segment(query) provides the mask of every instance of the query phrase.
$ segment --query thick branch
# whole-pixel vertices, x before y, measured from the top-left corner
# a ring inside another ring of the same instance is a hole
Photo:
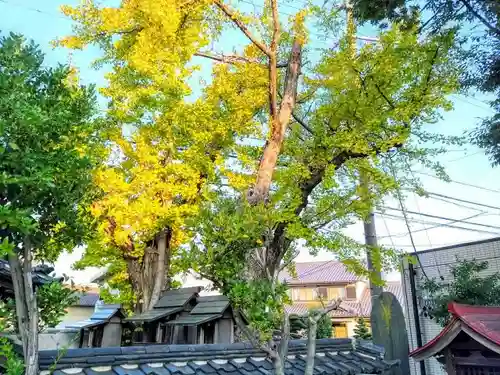
[[[238,327],[252,344],[254,348],[258,348],[265,352],[269,355],[270,358],[274,359],[278,354],[270,348],[266,346],[261,344],[257,338],[256,338],[251,329],[247,326],[243,320],[242,315],[239,309],[235,308],[233,310],[233,315],[235,322]]]
[[[290,61],[285,78],[285,87],[283,97],[279,111],[278,118],[272,117],[271,130],[271,134],[270,138],[266,143],[261,161],[258,169],[256,183],[253,189],[250,189],[247,195],[248,202],[253,205],[266,201],[272,184],[272,178],[282,146],[284,141],[286,130],[290,121],[291,115],[296,103],[298,80],[300,74],[302,46],[298,40],[294,40],[290,57]]]
[[[249,59],[243,56],[235,55],[217,55],[211,54],[207,52],[200,51],[200,52],[195,53],[194,56],[202,57],[224,63],[233,64],[240,62],[252,63],[261,64],[259,61]]]
[[[265,55],[270,56],[271,53],[268,47],[257,39],[250,31],[244,23],[240,20],[235,12],[221,0],[213,0],[215,5],[244,33],[250,41],[258,47]]]
[[[475,10],[468,0],[458,0],[461,1],[470,13],[484,24],[490,31],[494,33],[498,36],[500,36],[500,29],[491,24],[489,21]]]
[[[273,26],[273,31],[271,43],[270,47],[269,64],[269,96],[270,110],[272,121],[275,122],[277,121],[278,113],[278,98],[277,100],[278,92],[278,82],[277,59],[277,51],[280,29],[278,9],[277,0],[270,0],[271,8],[272,12]]]

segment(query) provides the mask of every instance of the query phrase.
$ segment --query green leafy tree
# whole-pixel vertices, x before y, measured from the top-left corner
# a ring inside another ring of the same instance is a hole
[[[486,276],[480,275],[488,270],[488,261],[464,260],[457,259],[457,263],[450,267],[451,275],[451,279],[449,282],[435,279],[423,280],[422,289],[426,298],[425,315],[436,321],[440,326],[445,326],[449,321],[451,316],[448,310],[448,303],[453,302],[464,304],[483,306],[498,306],[500,299],[500,273],[496,273]]]
[[[371,340],[372,336],[369,330],[365,320],[363,317],[359,317],[356,322],[356,326],[354,330],[354,338],[364,340]]]
[[[472,141],[486,151],[494,165],[500,164],[500,35],[500,6],[498,0],[430,0],[426,1],[412,0],[398,0],[382,2],[375,2],[371,0],[353,0],[353,4],[355,17],[362,22],[369,21],[384,26],[390,21],[398,20],[410,24],[420,23],[420,33],[426,35],[433,34],[452,25],[460,29],[460,33],[463,40],[463,48],[461,52],[463,71],[461,78],[462,88],[465,93],[471,87],[494,97],[490,104],[494,114],[483,119],[480,125],[472,134]]]
[[[32,270],[32,260],[55,261],[63,249],[70,251],[84,239],[86,228],[79,219],[81,215],[80,205],[91,189],[91,173],[100,157],[100,139],[98,135],[98,124],[91,119],[95,114],[95,96],[92,88],[79,85],[74,70],[62,65],[52,68],[43,67],[43,55],[33,42],[27,42],[22,36],[11,34],[0,39],[0,237],[2,255],[8,256],[15,295],[15,308],[25,361],[26,375],[38,374],[38,353],[39,309],[33,283]],[[49,304],[55,293],[61,291],[58,286],[51,285],[41,293]],[[49,322],[56,320],[58,313],[54,313],[46,306]]]
[[[371,277],[361,260],[366,247],[342,233],[353,221],[365,219],[371,208],[403,183],[391,173],[387,166],[414,159],[435,167],[429,158],[441,149],[422,146],[434,143],[441,145],[455,140],[429,133],[427,125],[439,120],[441,111],[452,109],[446,95],[457,91],[459,72],[454,60],[455,38],[453,30],[420,39],[417,25],[403,30],[398,24],[381,33],[378,42],[355,50],[355,27],[351,15],[337,47],[316,51],[310,25],[331,39],[337,38],[342,20],[326,8],[306,5],[287,20],[279,17],[284,1],[264,2],[262,14],[247,14],[244,7],[221,0],[135,0],[106,8],[91,0],[78,7],[64,7],[64,12],[76,21],[75,34],[60,41],[71,49],[93,44],[101,48],[103,60],[114,68],[104,93],[110,96],[109,121],[118,125],[117,134],[122,135],[122,127],[133,125],[133,136],[114,138],[126,161],[101,175],[101,187],[109,194],[97,202],[95,215],[101,222],[102,241],[121,263],[121,278],[138,291],[133,276],[145,264],[142,260],[149,241],[167,224],[179,244],[190,243],[190,249],[178,245],[178,259],[208,279],[231,300],[237,321],[247,339],[270,354],[277,374],[283,375],[288,321],[283,306],[288,302],[287,287],[277,278],[283,268],[291,268],[301,243],[314,254],[323,249],[334,253],[354,272]],[[327,309],[338,307],[337,301],[321,311],[308,313],[308,334],[313,354],[317,324]],[[391,249],[373,249],[374,266],[378,269],[390,266],[397,257]],[[201,91],[193,83],[195,70],[207,68],[211,74]],[[248,42],[242,47],[232,36],[236,30]],[[306,375],[312,372],[314,356],[308,356]],[[282,333],[278,349],[273,340],[277,329]],[[360,173],[365,176],[370,189],[360,185]],[[222,45],[223,51],[210,50],[213,45]],[[242,324],[244,315],[250,324]]]

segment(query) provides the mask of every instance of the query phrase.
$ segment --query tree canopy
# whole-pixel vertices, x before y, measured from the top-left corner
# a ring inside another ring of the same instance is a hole
[[[381,33],[376,43],[358,44],[352,14],[348,9],[347,20],[325,7],[305,6],[287,20],[280,12],[281,1],[269,1],[255,14],[220,0],[176,1],[131,0],[114,7],[103,7],[92,1],[62,10],[77,22],[74,34],[58,42],[70,48],[82,48],[91,43],[100,47],[103,56],[96,63],[109,65],[108,86],[101,92],[111,100],[104,121],[113,128],[110,147],[116,157],[96,175],[103,195],[94,202],[93,212],[99,224],[98,244],[103,247],[102,262],[115,264],[138,298],[150,305],[155,299],[143,298],[146,290],[154,291],[163,281],[149,288],[139,287],[139,271],[147,262],[148,248],[160,255],[158,234],[167,234],[169,246],[181,267],[190,268],[212,281],[215,287],[230,297],[238,322],[244,314],[251,325],[240,325],[248,339],[268,352],[275,362],[277,374],[283,372],[281,357],[271,342],[277,329],[282,329],[282,347],[286,347],[284,304],[288,303],[287,286],[278,279],[279,272],[288,267],[293,273],[293,261],[301,245],[314,254],[321,250],[331,251],[356,273],[374,278],[361,261],[366,247],[343,234],[343,228],[365,216],[386,195],[395,192],[403,182],[391,171],[394,164],[413,159],[434,167],[427,157],[441,151],[440,144],[454,140],[428,132],[427,125],[440,119],[440,111],[452,109],[447,95],[457,90],[460,72],[454,60],[456,43],[454,30],[446,30],[420,40],[417,25],[402,29],[398,23]],[[316,49],[308,29],[313,27],[331,37],[342,34],[335,48]],[[376,269],[390,267],[397,255],[392,249],[375,248],[372,253]],[[317,326],[321,312],[309,315],[309,323]],[[197,86],[198,71],[205,72],[202,88]],[[362,173],[369,182],[369,188],[359,182]],[[162,265],[159,256],[152,261]],[[429,141],[438,145],[428,149]]]
[[[81,217],[82,209],[89,203],[92,178],[92,171],[100,159],[101,140],[98,125],[93,119],[95,112],[95,96],[93,88],[81,86],[73,69],[62,65],[52,68],[43,66],[43,54],[33,42],[29,42],[19,35],[12,34],[0,38],[0,248],[3,256],[8,256],[15,294],[15,305],[19,331],[22,340],[27,375],[37,374],[39,313],[49,312],[47,319],[54,322],[60,312],[55,305],[53,310],[39,312],[37,303],[32,278],[32,260],[55,261],[63,249],[70,251],[82,242],[87,232]],[[40,292],[40,296],[50,297],[53,303],[57,293],[66,291],[56,286]]]
[[[500,45],[500,6],[498,0],[429,0],[425,1],[405,0],[399,0],[384,2],[376,2],[369,0],[355,0],[353,4],[356,17],[362,22],[370,22],[384,26],[389,21],[399,20],[411,25],[420,20],[419,33],[426,35],[433,34],[452,25],[459,29],[462,42],[461,54],[463,71],[461,75],[462,92],[467,93],[471,88],[492,96],[493,100],[489,103],[494,114],[488,117],[483,118],[476,130],[472,132],[472,141],[486,151],[494,165],[498,165],[500,161]]]

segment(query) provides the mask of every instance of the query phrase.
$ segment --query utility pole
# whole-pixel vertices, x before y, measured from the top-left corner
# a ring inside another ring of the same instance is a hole
[[[367,247],[367,268],[375,279],[382,280],[382,276],[380,270],[375,270],[373,266],[372,255],[372,249],[378,246],[375,224],[375,215],[372,207],[368,216],[364,222],[364,227],[365,243]],[[353,15],[353,6],[350,0],[345,0],[346,18],[346,33],[352,58],[355,59],[356,55],[356,26]],[[373,284],[373,282],[369,281],[371,296],[372,299],[382,293],[382,287]],[[361,183],[366,191],[369,192],[369,181],[365,173],[361,170]]]

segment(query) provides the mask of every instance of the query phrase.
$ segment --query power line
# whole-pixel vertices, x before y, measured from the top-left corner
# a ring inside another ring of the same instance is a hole
[[[417,254],[417,251],[413,237],[413,236],[406,212],[401,193],[401,189],[397,188],[396,193],[397,198],[402,211],[404,220],[413,249],[414,253]],[[397,181],[396,173],[393,166],[392,159],[389,159],[389,167],[394,181]],[[422,273],[426,279],[428,279],[427,275],[424,269],[419,257],[417,255],[417,259],[421,267]]]
[[[479,229],[470,228],[461,226],[453,225],[449,223],[441,223],[416,219],[406,219],[409,221],[422,224],[422,223],[427,224],[435,224],[435,226],[426,228],[427,230],[434,229],[440,227],[444,227],[464,230],[472,232],[489,234],[493,234],[497,236],[500,235],[500,233],[496,232]],[[404,217],[385,213],[379,212],[377,214],[384,215],[389,218],[400,220],[404,220]],[[409,234],[403,233],[392,235],[395,237],[403,237]],[[424,231],[426,229],[414,230],[413,233]],[[476,214],[468,218],[476,217],[482,214]],[[380,238],[385,238],[384,236]]]
[[[477,206],[498,210],[500,210],[500,207],[496,206],[489,205],[481,203],[471,201],[442,194],[438,193],[430,192],[425,192],[429,195],[452,200],[464,203],[472,204]]]
[[[446,181],[437,176],[427,173],[419,171],[413,171],[413,173],[414,173],[430,177],[446,182],[452,182],[461,185],[475,188],[481,190],[497,193],[500,193],[500,190],[498,190],[487,188],[480,186],[455,180],[450,179]]]
[[[459,100],[463,102],[481,109],[485,111],[492,112],[493,112],[493,109],[488,107],[484,107],[484,106],[473,103],[465,99],[460,97],[460,96],[452,94],[452,96]]]
[[[431,199],[441,201],[446,203],[455,205],[455,206],[468,209],[473,210],[484,213],[488,212],[486,211],[484,211],[475,207],[473,207],[462,204],[452,201],[442,198],[431,196],[428,197]]]
[[[492,229],[496,229],[500,230],[500,227],[486,224],[471,222],[460,219],[456,219],[452,218],[429,214],[416,212],[414,211],[406,210],[406,212],[410,214],[414,214],[435,219],[450,221],[472,225],[484,227]],[[396,211],[401,212],[401,210],[396,208],[382,206],[382,208],[393,211]]]

